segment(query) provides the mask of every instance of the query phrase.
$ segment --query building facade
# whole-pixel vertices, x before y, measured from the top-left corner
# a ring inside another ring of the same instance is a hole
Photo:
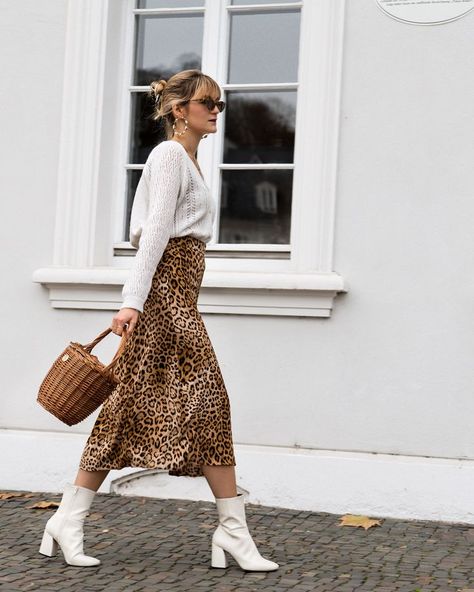
[[[38,386],[58,353],[71,341],[88,343],[109,325],[121,302],[121,289],[135,251],[128,241],[129,216],[136,185],[148,153],[163,137],[163,129],[149,118],[148,84],[182,69],[197,68],[217,79],[227,105],[219,119],[217,132],[200,141],[198,160],[218,207],[213,239],[208,245],[199,306],[218,357],[231,402],[239,488],[255,503],[330,512],[474,522],[471,492],[474,485],[473,390],[472,272],[473,162],[474,113],[470,99],[474,87],[469,58],[474,48],[474,11],[454,20],[423,25],[393,18],[374,0],[85,0],[1,1],[3,76],[2,128],[4,229],[2,238],[3,316],[6,333],[2,358],[3,393],[0,409],[0,444],[4,455],[3,488],[56,491],[75,477],[80,453],[98,412],[76,426],[66,427],[36,404]],[[211,500],[204,478],[172,477],[163,472],[129,468],[111,472],[100,490]],[[111,334],[93,352],[110,361],[120,341]]]

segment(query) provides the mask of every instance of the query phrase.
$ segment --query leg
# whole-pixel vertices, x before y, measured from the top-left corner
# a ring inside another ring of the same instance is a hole
[[[217,498],[225,498],[237,496],[235,469],[234,465],[219,465],[215,466],[207,465],[202,465],[202,470],[207,481],[212,491],[213,495]]]
[[[92,490],[97,491],[100,486],[110,471],[108,470],[86,471],[79,468],[74,485],[81,486]]]

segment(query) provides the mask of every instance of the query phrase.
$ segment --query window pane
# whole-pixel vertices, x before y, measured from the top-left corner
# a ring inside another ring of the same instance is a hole
[[[138,0],[138,4],[137,8],[141,9],[148,8],[172,8],[195,7],[204,7],[205,0]]]
[[[149,97],[146,92],[133,92],[131,95],[131,127],[130,146],[129,163],[136,164],[144,164],[152,148],[166,138],[163,118],[157,121],[150,118],[154,110],[154,102],[153,98]]]
[[[284,91],[246,92],[228,91],[226,95],[226,114],[223,163],[293,163],[295,126],[296,100],[296,90]]]
[[[130,218],[133,201],[137,186],[143,170],[127,170],[127,185],[126,204],[125,223],[125,227],[123,231],[122,240],[128,243],[129,239]]]
[[[186,15],[137,15],[137,26],[135,60],[134,85],[149,85],[151,81],[161,78],[167,79],[176,72],[186,69],[201,68],[203,28],[203,15]]]
[[[219,243],[290,244],[290,223],[293,170],[223,170],[220,207]]]
[[[297,78],[300,22],[300,14],[299,10],[258,13],[232,14],[231,19],[228,78],[228,83],[296,82]]]

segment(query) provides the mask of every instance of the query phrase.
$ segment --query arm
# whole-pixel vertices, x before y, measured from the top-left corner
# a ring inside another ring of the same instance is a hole
[[[143,312],[143,306],[148,296],[151,287],[153,276],[172,232],[174,216],[182,178],[183,156],[179,149],[169,144],[157,147],[150,161],[149,190],[150,199],[148,215],[143,227],[138,250],[135,256],[130,272],[122,290],[123,303],[122,308],[128,307]]]

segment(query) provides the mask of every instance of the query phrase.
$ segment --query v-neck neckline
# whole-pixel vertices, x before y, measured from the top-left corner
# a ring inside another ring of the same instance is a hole
[[[181,146],[183,150],[190,162],[196,173],[202,181],[207,188],[208,188],[208,186],[204,178],[199,171],[193,160],[189,154],[188,153],[185,147],[179,142],[175,140],[169,140]]]

